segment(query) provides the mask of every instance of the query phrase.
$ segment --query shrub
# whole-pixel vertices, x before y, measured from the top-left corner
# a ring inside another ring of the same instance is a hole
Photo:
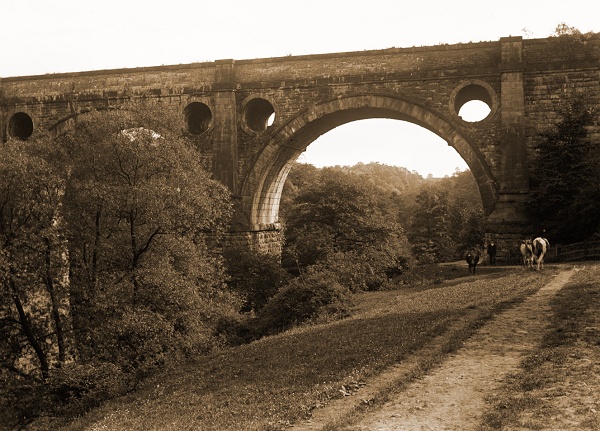
[[[218,321],[216,326],[215,335],[225,344],[231,346],[236,346],[248,343],[258,338],[256,330],[254,318],[249,315],[240,315],[233,316],[222,316]]]
[[[125,393],[132,388],[133,381],[127,378],[120,368],[112,363],[102,363],[80,364],[56,370],[47,384],[48,398],[52,403],[49,409],[56,415],[65,416],[73,416],[82,414],[91,408],[96,407],[104,401]]]
[[[224,251],[226,273],[229,278],[227,285],[244,299],[244,304],[241,311],[246,312],[257,311],[264,307],[269,300],[290,278],[289,274],[282,268],[278,258],[272,255],[260,253],[241,247],[230,247]]]
[[[96,357],[100,360],[112,363],[121,368],[127,373],[140,378],[168,365],[174,361],[179,352],[176,342],[177,338],[172,323],[159,314],[149,310],[128,308],[104,322],[104,326],[95,330],[94,337],[96,344]]]
[[[264,335],[277,333],[308,321],[317,321],[347,315],[350,304],[350,294],[349,290],[340,285],[335,277],[323,271],[314,271],[292,280],[275,295],[266,305],[258,317],[257,327],[260,334]]]
[[[333,275],[338,282],[352,292],[365,291],[374,291],[384,289],[390,278],[399,276],[407,271],[413,266],[412,257],[408,254],[401,254],[402,250],[395,253],[390,252],[392,248],[373,246],[358,252],[332,253],[326,261],[315,267]]]
[[[25,429],[26,425],[43,412],[43,405],[49,404],[45,401],[45,392],[43,384],[34,380],[25,380],[7,373],[3,373],[0,386],[0,424],[6,427],[0,429]]]
[[[123,394],[132,389],[134,382],[125,375],[119,367],[113,364],[104,362],[97,362],[86,364],[74,364],[53,370],[46,382],[21,379],[5,375],[0,386],[0,424],[17,427],[26,425],[36,419],[44,416],[65,417],[73,417],[82,414],[107,400]]]

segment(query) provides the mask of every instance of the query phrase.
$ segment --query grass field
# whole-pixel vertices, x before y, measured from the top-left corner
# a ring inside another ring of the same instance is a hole
[[[337,322],[300,328],[196,360],[153,379],[137,392],[110,402],[69,424],[53,428],[66,431],[85,430],[127,430],[132,431],[167,430],[283,430],[295,422],[307,419],[313,410],[322,406],[345,391],[360,387],[367,379],[424,347],[437,335],[443,334],[447,341],[440,351],[426,353],[421,359],[423,372],[440,361],[444,355],[455,349],[491,316],[536,291],[549,279],[554,271],[550,266],[543,272],[531,272],[515,267],[468,277],[388,291],[356,294],[352,316]],[[39,422],[40,429],[51,429],[51,424]],[[399,387],[405,382],[395,382]]]

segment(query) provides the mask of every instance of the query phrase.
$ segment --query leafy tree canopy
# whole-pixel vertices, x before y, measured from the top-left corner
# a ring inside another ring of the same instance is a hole
[[[532,217],[539,225],[547,230],[554,241],[567,243],[581,241],[600,229],[600,218],[592,216],[598,212],[597,190],[600,178],[600,148],[588,138],[588,128],[594,121],[595,115],[583,97],[575,97],[567,101],[560,113],[560,119],[552,130],[541,132],[539,141],[535,144],[535,153],[531,165],[531,195],[528,205]]]
[[[301,270],[313,264],[328,265],[342,278],[345,285],[354,289],[370,288],[367,284],[380,283],[373,280],[368,283],[366,274],[378,274],[383,277],[386,270],[408,265],[410,258],[410,254],[403,229],[397,220],[397,211],[390,203],[389,195],[367,180],[366,176],[341,170],[336,168],[325,168],[318,171],[318,175],[313,175],[311,180],[304,182],[293,202],[293,210],[286,210],[286,244],[284,252],[284,260],[291,266],[296,265]],[[348,277],[352,273],[358,277]]]

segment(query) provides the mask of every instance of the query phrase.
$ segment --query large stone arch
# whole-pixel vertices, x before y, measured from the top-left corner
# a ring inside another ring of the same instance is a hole
[[[468,165],[478,184],[486,216],[492,214],[498,195],[495,180],[483,155],[471,139],[459,131],[456,122],[417,103],[404,99],[387,95],[367,94],[337,98],[314,106],[300,113],[273,132],[255,159],[248,174],[242,183],[241,192],[241,210],[250,230],[257,231],[277,228],[279,205],[282,189],[290,169],[296,159],[318,137],[336,127],[352,121],[375,118],[387,118],[411,122],[427,129],[441,137],[458,152]]]

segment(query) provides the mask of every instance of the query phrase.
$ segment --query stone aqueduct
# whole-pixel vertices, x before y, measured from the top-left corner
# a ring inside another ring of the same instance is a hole
[[[584,42],[562,37],[524,40],[518,36],[487,42],[246,60],[223,60],[193,64],[4,78],[0,78],[0,137],[4,142],[11,137],[26,139],[38,128],[60,132],[75,117],[93,109],[117,106],[127,100],[140,98],[161,102],[180,111],[187,123],[189,133],[212,168],[215,177],[228,186],[234,197],[236,211],[231,236],[254,247],[277,253],[280,246],[278,211],[283,184],[294,161],[317,137],[340,125],[360,119],[387,118],[412,122],[429,130],[446,140],[465,160],[477,181],[487,219],[486,235],[495,237],[501,248],[529,231],[531,227],[524,211],[524,203],[529,191],[528,160],[538,133],[556,122],[559,108],[573,94],[586,94],[594,105],[600,104],[600,35],[596,34]],[[470,100],[481,100],[491,107],[491,113],[480,122],[465,122],[457,113]],[[600,126],[598,120],[590,131],[591,138],[600,144]]]

